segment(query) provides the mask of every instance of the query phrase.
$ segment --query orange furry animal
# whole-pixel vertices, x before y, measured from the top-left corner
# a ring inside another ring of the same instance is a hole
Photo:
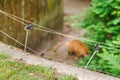
[[[72,40],[68,42],[67,41],[67,45],[68,51],[67,49],[68,53],[69,54],[75,54],[78,58],[83,57],[84,57],[88,54],[89,50],[87,46],[79,40],[73,39],[75,40]]]

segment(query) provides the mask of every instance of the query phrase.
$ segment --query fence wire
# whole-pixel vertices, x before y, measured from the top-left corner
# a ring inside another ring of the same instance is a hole
[[[116,45],[108,44],[102,42],[98,42],[96,41],[90,40],[83,38],[81,38],[69,35],[58,32],[52,29],[50,29],[46,27],[33,23],[27,20],[25,20],[21,18],[11,14],[4,11],[0,10],[0,14],[1,13],[18,22],[26,26],[28,24],[24,23],[27,22],[34,25],[38,26],[40,28],[33,28],[33,29],[42,31],[55,34],[60,35],[71,38],[75,39],[79,39],[85,41],[87,43],[92,43],[92,45],[95,45],[93,43],[97,43],[112,47],[115,47],[113,48],[109,48],[112,49],[117,50],[115,49]],[[26,33],[25,44],[23,44],[11,36],[4,32],[5,31],[0,30],[0,32],[9,38],[13,40],[23,46],[24,46],[24,54],[26,51],[26,49],[28,49],[37,54],[40,55],[40,53],[39,53],[27,46],[28,36],[28,32],[30,31],[26,30]],[[86,67],[90,64],[91,60],[95,57],[93,56],[98,52],[96,51],[94,52],[93,53],[89,60],[85,66],[83,66],[81,67],[88,68]],[[49,57],[43,57],[50,60],[53,60],[64,63],[66,63],[64,62],[61,60],[57,60],[53,58]],[[106,73],[111,75],[111,74],[117,77],[119,77],[119,75],[114,75],[116,74],[109,73],[102,71],[98,71],[96,72],[101,72]],[[67,65],[68,64],[74,66],[73,64],[66,62]],[[105,46],[101,46],[99,47],[106,48]],[[108,47],[107,49],[109,49]]]

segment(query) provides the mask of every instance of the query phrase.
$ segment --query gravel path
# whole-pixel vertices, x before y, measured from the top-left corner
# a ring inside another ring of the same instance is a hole
[[[76,77],[80,80],[120,80],[119,78],[112,77],[104,74],[88,70],[83,68],[79,68],[74,66],[68,65],[67,64],[54,61],[45,59],[43,58],[41,58],[35,55],[32,55],[29,53],[24,54],[23,51],[14,47],[9,46],[0,42],[0,52],[4,53],[8,53],[13,61],[14,60],[22,61],[28,64],[35,65],[39,65],[52,67],[54,69],[59,73],[61,74],[65,74],[72,75]]]

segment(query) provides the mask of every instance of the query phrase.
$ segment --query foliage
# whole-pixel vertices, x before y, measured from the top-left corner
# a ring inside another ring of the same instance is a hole
[[[90,68],[91,67],[95,69],[95,70],[99,70],[113,74],[120,75],[120,50],[116,48],[116,47],[120,45],[120,33],[119,35],[120,29],[120,0],[92,0],[91,5],[91,6],[84,14],[81,18],[81,20],[79,16],[78,15],[77,19],[75,15],[74,19],[78,20],[74,23],[70,25],[73,27],[81,27],[87,29],[87,31],[85,35],[87,37],[94,41],[98,42],[99,43],[101,48],[100,52],[97,54],[88,67]],[[79,60],[77,63],[80,65],[86,65],[82,63],[83,62]],[[104,45],[99,42],[103,42],[105,43]],[[112,46],[108,45],[105,45],[106,44],[112,44]],[[82,60],[86,62],[87,62],[86,58],[85,60]],[[94,43],[93,43],[91,44],[96,44]]]
[[[107,64],[102,66],[104,66],[103,69],[103,70],[108,72],[108,71],[112,73],[120,75],[120,62],[119,58],[120,60],[120,55],[116,54],[112,54],[112,52],[110,55],[109,51],[108,51],[105,49],[103,49],[103,53],[105,54],[98,54],[98,57],[99,55],[102,59],[103,60],[99,60],[100,65],[102,62],[102,64],[106,63]],[[111,58],[112,58],[112,59],[111,60]]]
[[[5,54],[0,54],[0,60],[3,59],[7,59],[9,57],[7,53]]]
[[[0,52],[0,73],[1,71],[0,76],[0,80],[53,80],[54,78],[54,70],[48,67],[44,67],[39,65],[34,66],[36,65],[28,65],[24,63],[16,62],[11,62],[8,58],[10,57],[4,53],[2,55]],[[72,78],[74,77],[67,75],[63,75],[61,79],[61,75],[60,77],[59,75],[57,79],[60,80],[76,80]]]

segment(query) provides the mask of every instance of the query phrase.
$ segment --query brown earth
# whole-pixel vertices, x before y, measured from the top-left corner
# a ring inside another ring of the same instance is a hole
[[[73,38],[61,36],[59,35],[57,35],[57,41],[56,39],[52,41],[54,43],[52,43],[53,45],[46,46],[42,51],[39,49],[38,48],[38,52],[46,54],[43,56],[48,57],[52,59],[56,59],[55,60],[64,62],[68,63],[73,64],[76,62],[76,57],[74,56],[69,56],[67,53],[66,42],[72,39],[73,39]],[[68,17],[72,15],[76,15],[81,14],[88,6],[89,8],[90,2],[90,0],[64,0],[64,10],[65,14],[64,18]],[[69,35],[78,37],[82,37],[84,33],[82,30],[73,29],[69,27],[69,25],[65,22],[64,21],[64,25],[62,33]],[[48,44],[51,44],[51,42],[48,42]]]

